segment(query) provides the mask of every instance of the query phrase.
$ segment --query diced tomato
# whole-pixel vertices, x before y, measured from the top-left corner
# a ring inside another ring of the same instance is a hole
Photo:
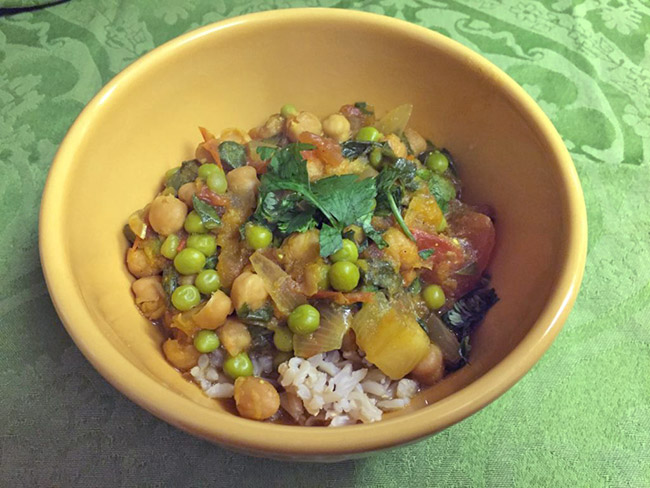
[[[309,160],[312,153],[315,158],[319,159],[329,166],[338,166],[344,159],[341,153],[341,147],[337,142],[332,139],[324,137],[308,132],[304,132],[299,135],[299,141],[303,143],[310,144],[316,147],[316,149],[311,151],[302,151],[302,157]]]
[[[419,251],[432,249],[436,250],[430,258],[429,258],[434,265],[436,265],[445,260],[452,260],[456,261],[462,259],[463,253],[462,247],[454,242],[450,237],[438,234],[430,233],[417,229],[410,229],[416,241]]]
[[[457,287],[457,292],[459,296],[469,291],[474,288],[488,265],[495,243],[495,230],[492,221],[487,215],[464,208],[460,211],[450,215],[448,221],[451,233],[459,239],[466,241],[471,251],[472,260],[476,263],[472,274],[468,275],[456,275]]]

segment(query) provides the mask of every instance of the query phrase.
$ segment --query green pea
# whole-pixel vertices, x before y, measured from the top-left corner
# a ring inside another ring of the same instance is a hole
[[[208,177],[212,174],[216,172],[221,171],[221,169],[218,165],[211,163],[207,163],[201,165],[198,170],[198,176],[205,181],[207,181]]]
[[[383,156],[382,152],[380,148],[375,148],[370,152],[369,159],[370,165],[374,168],[378,170],[380,169]]]
[[[213,255],[216,251],[217,247],[216,241],[216,237],[211,234],[193,234],[188,237],[187,242],[187,247],[195,249],[202,252],[206,257]]]
[[[293,351],[293,334],[288,328],[280,327],[275,330],[273,337],[273,341],[276,348],[280,351],[284,352],[288,352]]]
[[[165,181],[167,181],[175,174],[179,171],[180,167],[175,167],[166,171],[165,176]]]
[[[374,127],[371,126],[361,127],[357,133],[356,138],[357,141],[361,141],[374,142],[380,139],[381,133]]]
[[[284,105],[283,105],[280,112],[283,117],[287,118],[296,116],[298,114],[298,110],[297,109],[294,105],[290,104],[286,104]]]
[[[180,240],[178,236],[174,234],[169,234],[161,246],[161,253],[165,258],[169,259],[173,259],[177,254],[177,248],[179,244]]]
[[[171,299],[173,306],[180,311],[188,311],[200,303],[200,294],[198,289],[192,285],[182,285],[177,287],[172,294]]]
[[[196,335],[193,342],[196,350],[202,353],[209,353],[217,349],[220,345],[220,341],[216,333],[212,330],[200,330]]]
[[[271,244],[273,236],[270,230],[263,226],[255,225],[248,225],[245,230],[246,241],[249,246],[254,249],[261,249],[265,248]]]
[[[439,151],[432,151],[427,157],[425,163],[428,169],[437,173],[440,174],[444,173],[447,169],[449,164],[448,158],[444,154]]]
[[[320,313],[316,308],[308,304],[304,304],[295,308],[288,317],[288,324],[289,328],[293,333],[301,335],[308,335],[317,330],[320,324]]]
[[[189,233],[194,234],[206,233],[207,231],[200,217],[196,211],[192,210],[187,216],[184,223],[184,229]]]
[[[423,289],[421,293],[427,307],[432,310],[436,310],[440,308],[444,305],[446,298],[443,289],[438,285],[429,285]]]
[[[218,194],[225,194],[227,190],[228,186],[227,180],[224,172],[219,167],[218,170],[210,174],[207,178],[206,182],[209,189]]]
[[[195,280],[195,285],[201,293],[206,294],[210,294],[220,289],[221,285],[220,278],[216,270],[212,269],[206,269],[199,273]]]
[[[330,268],[328,275],[331,286],[337,291],[346,292],[352,291],[358,284],[360,277],[359,268],[353,263],[346,261],[340,261],[333,264]]]
[[[357,246],[352,240],[348,239],[343,239],[343,243],[342,248],[337,251],[331,255],[331,260],[334,262],[346,261],[351,263],[355,263],[358,259],[358,255],[359,255]]]
[[[233,357],[229,357],[224,361],[223,370],[227,375],[233,379],[240,377],[253,375],[253,365],[247,353],[242,351],[241,353]]]
[[[200,272],[203,268],[205,264],[206,258],[204,254],[197,250],[192,248],[185,248],[177,254],[174,260],[174,266],[178,272],[184,275],[191,275]]]

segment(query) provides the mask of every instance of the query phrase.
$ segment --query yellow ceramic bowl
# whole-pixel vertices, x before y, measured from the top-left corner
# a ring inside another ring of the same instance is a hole
[[[41,205],[40,250],[47,283],[57,311],[74,341],[98,371],[124,394],[155,415],[187,431],[226,446],[254,454],[278,458],[334,460],[410,442],[442,430],[477,411],[511,387],[539,359],[559,331],[575,299],[583,271],[586,248],[586,216],[582,193],[572,161],[555,129],[537,105],[515,82],[479,55],[441,35],[398,20],[359,12],[321,9],[301,9],[268,12],[232,19],[190,32],[152,51],[119,74],[88,104],[63,141],[51,169]],[[287,102],[323,116],[337,110],[342,104],[362,100],[373,103],[381,112],[408,101],[415,107],[411,125],[451,151],[459,162],[468,201],[491,204],[496,210],[497,245],[490,269],[501,300],[473,337],[472,363],[419,395],[411,407],[375,424],[336,428],[310,428],[260,423],[236,417],[185,379],[167,363],[160,352],[161,336],[139,313],[133,303],[123,257],[127,246],[120,230],[129,214],[152,200],[166,170],[191,157],[199,138],[198,125],[217,131],[229,126],[251,128]]]

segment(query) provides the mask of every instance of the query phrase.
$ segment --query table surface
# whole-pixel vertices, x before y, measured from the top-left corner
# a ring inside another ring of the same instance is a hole
[[[191,0],[107,1],[74,0],[66,4],[0,18],[0,348],[0,486],[197,486],[209,483],[219,486],[427,486],[650,486],[650,168],[650,4],[645,0],[304,0]],[[589,222],[589,251],[584,282],[574,310],[553,346],[528,375],[498,400],[470,418],[427,440],[362,460],[329,465],[294,464],[255,459],[233,453],[178,431],[131,403],[97,374],[70,340],[54,311],[42,276],[37,247],[38,212],[42,190],[56,147],[85,103],[118,72],[145,52],[184,32],[221,19],[258,10],[295,6],[325,6],[366,10],[402,18],[448,35],[487,57],[518,81],[538,102],[556,126],[570,150],[584,188]],[[0,0],[0,8],[39,3]]]

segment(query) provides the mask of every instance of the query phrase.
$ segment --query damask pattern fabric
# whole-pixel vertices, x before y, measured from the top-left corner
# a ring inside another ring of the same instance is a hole
[[[294,486],[618,486],[650,486],[650,162],[650,4],[645,0],[284,0],[141,0],[75,0],[54,7],[0,18],[0,420],[0,486]],[[532,371],[505,395],[469,419],[427,440],[363,460],[330,465],[293,464],[247,458],[194,438],[153,417],[123,397],[95,372],[70,340],[55,313],[44,284],[37,249],[38,208],[45,178],[58,144],[85,103],[120,70],[151,49],[184,32],[224,18],[259,10],[299,6],[320,6],[365,10],[404,19],[440,32],[483,54],[519,82],[551,118],[572,154],[584,188],[589,220],[589,251],[585,279],[576,306],[558,339]],[[0,8],[40,3],[0,1]]]

